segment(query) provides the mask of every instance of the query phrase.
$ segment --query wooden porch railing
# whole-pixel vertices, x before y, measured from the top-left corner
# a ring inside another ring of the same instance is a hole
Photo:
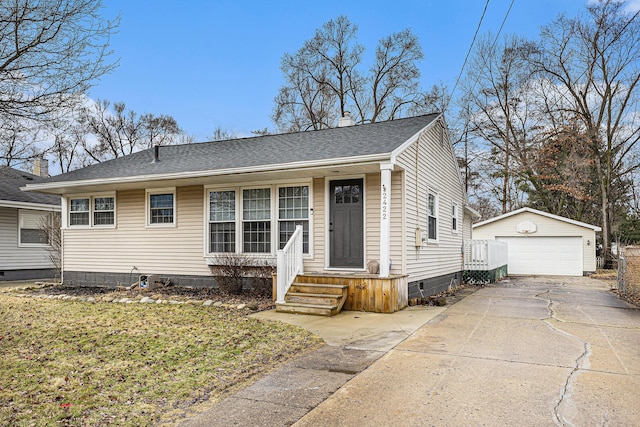
[[[283,249],[277,251],[277,274],[276,303],[285,303],[285,295],[298,274],[303,273],[303,227],[299,224],[291,237]]]

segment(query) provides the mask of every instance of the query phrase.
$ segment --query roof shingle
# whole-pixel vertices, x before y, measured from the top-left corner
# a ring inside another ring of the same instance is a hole
[[[438,113],[377,123],[313,131],[262,136],[222,141],[159,147],[159,162],[153,162],[154,150],[150,149],[90,166],[64,174],[48,178],[46,183],[91,180],[122,177],[149,176],[184,172],[200,172],[286,164],[290,163],[318,161],[390,153],[438,117]]]
[[[0,201],[5,201],[57,205],[61,205],[60,197],[52,195],[21,191],[19,188],[32,183],[41,182],[45,179],[26,172],[20,171],[7,166],[0,166]]]

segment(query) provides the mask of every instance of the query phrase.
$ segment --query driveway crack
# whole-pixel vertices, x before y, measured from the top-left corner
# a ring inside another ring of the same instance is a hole
[[[577,375],[579,371],[589,369],[590,365],[589,359],[592,353],[590,344],[576,336],[569,333],[554,326],[550,321],[554,320],[558,322],[564,323],[564,320],[558,318],[553,305],[553,299],[541,297],[550,293],[550,289],[535,295],[535,298],[543,299],[547,301],[548,318],[542,320],[552,331],[578,341],[582,345],[583,351],[576,359],[573,368],[567,377],[560,396],[554,408],[553,414],[555,423],[560,426],[568,426],[573,427],[574,425],[570,420],[569,409],[576,410],[573,406],[572,397],[574,385]]]

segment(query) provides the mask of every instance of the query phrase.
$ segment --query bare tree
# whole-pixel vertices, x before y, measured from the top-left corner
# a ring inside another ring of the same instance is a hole
[[[0,123],[0,159],[1,163],[7,166],[18,167],[23,166],[35,157],[42,154],[42,150],[38,150],[37,145],[41,137],[39,130],[26,125],[23,120],[18,120]]]
[[[237,134],[233,132],[231,132],[221,128],[220,126],[216,126],[214,129],[213,133],[209,136],[207,138],[208,140],[213,141],[220,141],[232,139],[237,138]]]
[[[431,102],[435,91],[425,92],[419,88],[418,80],[420,75],[417,64],[423,56],[417,37],[408,29],[393,34],[380,40],[376,49],[374,62],[369,69],[363,69],[362,59],[364,47],[357,42],[357,26],[343,15],[326,23],[294,54],[284,54],[280,67],[286,80],[275,99],[274,112],[272,118],[281,131],[300,131],[327,128],[336,126],[339,118],[350,112],[355,121],[361,123],[381,121],[418,113],[431,112],[436,102]]]
[[[110,62],[109,40],[119,23],[119,19],[105,20],[100,16],[101,0],[5,0],[0,5],[0,94],[0,121],[5,124],[17,118],[42,121],[50,119],[63,109],[77,102],[77,95],[85,92],[102,76],[114,69],[118,62]]]
[[[113,110],[109,101],[103,100],[98,100],[93,108],[84,108],[80,114],[80,122],[86,132],[82,145],[84,152],[91,158],[92,162],[99,162],[127,155],[157,145],[175,144],[179,140],[182,132],[174,118],[167,115],[161,115],[145,114],[138,117],[136,112],[126,109],[126,105],[122,102],[113,103]]]
[[[537,125],[530,108],[532,93],[529,83],[531,74],[528,64],[525,60],[531,49],[531,45],[523,39],[513,36],[507,36],[502,43],[497,43],[493,35],[489,33],[478,40],[469,68],[468,77],[463,85],[463,96],[468,124],[466,132],[487,144],[493,156],[493,162],[497,167],[493,175],[500,180],[500,191],[496,192],[504,214],[515,207],[518,198],[516,177],[521,169],[529,169],[528,156],[533,141],[532,128]]]
[[[51,212],[50,216],[43,217],[38,225],[41,232],[42,232],[46,235],[48,240],[47,255],[54,268],[56,275],[56,279],[60,279],[62,270],[62,244],[61,221],[61,214],[58,212]]]
[[[603,245],[604,255],[609,257],[612,222],[611,210],[615,204],[614,187],[640,168],[640,163],[632,160],[640,139],[640,95],[640,26],[639,11],[632,15],[626,12],[622,3],[614,0],[599,0],[587,7],[587,14],[576,18],[561,16],[542,30],[539,53],[531,58],[541,77],[550,80],[549,90],[555,91],[557,101],[548,105],[547,114],[556,120],[568,111],[580,121],[582,131],[586,134],[599,188]]]

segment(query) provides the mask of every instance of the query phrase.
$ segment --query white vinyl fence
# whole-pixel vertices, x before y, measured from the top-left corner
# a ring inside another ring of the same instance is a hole
[[[471,271],[490,271],[500,267],[506,266],[508,261],[508,247],[507,243],[490,240],[466,240],[464,243],[464,270]]]

